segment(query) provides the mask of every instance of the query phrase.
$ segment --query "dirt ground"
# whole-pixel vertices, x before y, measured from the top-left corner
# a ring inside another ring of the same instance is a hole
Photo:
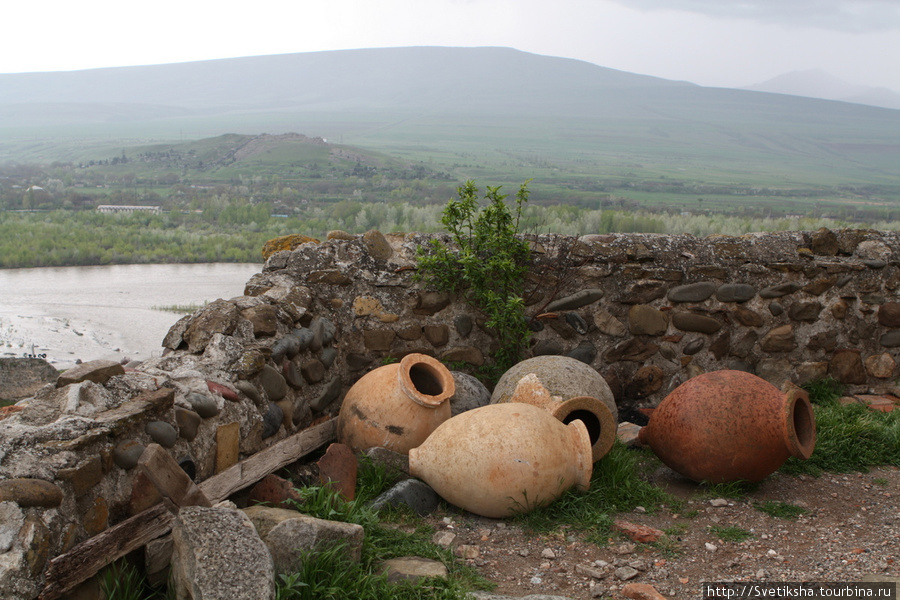
[[[456,533],[457,553],[497,587],[494,593],[512,596],[544,594],[580,599],[603,597],[622,598],[621,590],[626,583],[649,583],[668,599],[701,599],[701,583],[721,581],[766,582],[823,582],[900,581],[900,468],[877,468],[865,474],[826,474],[817,478],[775,473],[762,482],[757,489],[738,500],[711,497],[707,489],[686,480],[663,466],[647,477],[684,502],[679,515],[666,506],[650,513],[640,509],[614,517],[667,532],[658,544],[635,543],[617,533],[605,548],[584,541],[583,532],[561,532],[543,536],[529,534],[511,522],[478,517],[467,513],[439,511],[427,519],[439,531]],[[780,501],[804,508],[807,512],[793,519],[769,516],[754,506],[767,501]],[[723,541],[711,528],[737,527],[753,535],[744,541]]]

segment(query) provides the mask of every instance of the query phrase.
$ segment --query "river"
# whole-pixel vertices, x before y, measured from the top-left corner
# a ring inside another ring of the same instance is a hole
[[[199,306],[220,298],[226,299],[242,295],[245,283],[263,268],[262,264],[215,263],[211,264],[169,264],[19,269],[0,269],[0,357],[20,357],[31,354],[43,356],[58,369],[70,368],[78,361],[101,359],[122,360],[126,358],[139,360],[161,355],[163,339],[170,327],[185,314],[161,310],[165,307],[192,305]]]

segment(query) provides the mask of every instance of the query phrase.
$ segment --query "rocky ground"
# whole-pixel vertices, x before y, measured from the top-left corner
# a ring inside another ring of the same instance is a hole
[[[440,511],[428,518],[439,536],[447,531],[455,534],[456,553],[497,586],[495,593],[512,596],[544,594],[580,599],[603,597],[621,598],[626,583],[646,583],[669,599],[699,599],[702,582],[721,581],[786,582],[807,581],[900,581],[900,470],[894,467],[878,468],[867,473],[827,474],[817,478],[774,474],[741,499],[716,498],[704,488],[687,481],[666,468],[658,466],[649,479],[683,501],[675,514],[668,506],[651,512],[640,508],[614,518],[664,531],[666,535],[654,544],[637,543],[622,534],[615,534],[603,548],[585,541],[583,532],[562,531],[547,535],[530,534],[514,523],[479,517],[466,513]],[[755,508],[766,501],[789,503],[807,511],[794,519],[774,517]],[[739,528],[750,536],[741,542],[723,539],[720,528]]]

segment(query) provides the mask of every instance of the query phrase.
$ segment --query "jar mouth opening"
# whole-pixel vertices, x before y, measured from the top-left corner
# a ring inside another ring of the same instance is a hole
[[[587,396],[579,396],[562,402],[552,413],[559,420],[565,425],[575,420],[579,420],[586,426],[592,450],[592,458],[595,463],[606,455],[611,449],[615,441],[617,426],[610,410],[607,405],[598,399]]]
[[[455,394],[455,385],[452,375],[444,365],[432,357],[422,354],[411,354],[406,356],[401,360],[398,375],[401,388],[413,401],[425,407],[436,408]]]
[[[791,454],[796,457],[805,460],[811,457],[815,446],[816,436],[815,416],[807,394],[804,390],[795,389],[787,394],[785,404],[785,418],[786,436]]]

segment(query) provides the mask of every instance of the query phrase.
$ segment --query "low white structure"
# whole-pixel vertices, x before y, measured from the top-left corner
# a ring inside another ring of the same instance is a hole
[[[99,205],[96,210],[99,212],[108,213],[121,213],[144,212],[149,212],[155,214],[161,213],[161,207],[157,206],[124,205]]]

